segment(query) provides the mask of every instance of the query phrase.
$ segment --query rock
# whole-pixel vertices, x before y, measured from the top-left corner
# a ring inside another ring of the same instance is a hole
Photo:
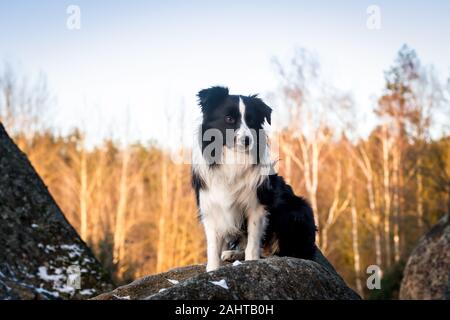
[[[26,157],[8,136],[0,122],[0,299],[27,299],[88,298],[113,288],[113,282],[89,249],[66,219],[48,191],[46,187]],[[75,290],[78,270],[81,275],[81,290]],[[68,277],[75,282],[68,282]]]
[[[361,299],[353,290],[349,288],[327,260],[318,252],[316,258],[312,261],[286,257],[273,257],[256,261],[249,261],[238,264],[228,264],[213,272],[206,273],[204,264],[174,269],[165,273],[146,277],[135,281],[125,286],[120,287],[109,293],[103,294],[93,299],[107,300],[122,299],[199,299],[203,300],[218,299],[233,300],[266,299]]]
[[[205,265],[194,265],[192,266],[182,267],[173,269],[167,272],[154,275],[147,276],[134,281],[131,283],[117,288],[111,292],[104,293],[94,298],[96,300],[120,300],[125,299],[138,300],[142,300],[153,294],[157,293],[162,290],[172,287],[178,282],[181,282],[185,280],[196,276],[205,272]]]
[[[400,299],[450,299],[450,214],[447,214],[424,236],[420,240],[418,245],[412,252],[409,258],[404,271],[404,276],[401,284],[399,296]]]
[[[445,294],[445,298],[446,300],[450,300],[450,272],[449,270],[448,279],[447,286]]]

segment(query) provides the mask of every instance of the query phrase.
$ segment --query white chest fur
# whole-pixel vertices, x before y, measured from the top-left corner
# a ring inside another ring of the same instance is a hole
[[[249,212],[256,209],[259,205],[257,197],[256,191],[263,177],[259,166],[241,160],[237,163],[229,156],[225,155],[225,163],[215,167],[210,167],[205,164],[199,164],[195,169],[205,182],[205,188],[201,190],[199,194],[200,210],[203,221],[210,225],[214,226],[215,231],[224,236],[237,233],[239,232],[244,219],[248,217]]]

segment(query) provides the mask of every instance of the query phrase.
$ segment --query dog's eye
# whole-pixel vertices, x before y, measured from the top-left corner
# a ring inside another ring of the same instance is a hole
[[[233,117],[229,116],[225,116],[225,122],[229,124],[233,124],[235,123],[235,119]]]

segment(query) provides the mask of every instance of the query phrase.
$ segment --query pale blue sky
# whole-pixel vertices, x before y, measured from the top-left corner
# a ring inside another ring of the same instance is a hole
[[[189,119],[196,110],[196,91],[217,83],[229,86],[232,92],[246,94],[258,92],[264,97],[277,89],[277,78],[271,61],[272,57],[289,57],[295,47],[304,47],[316,53],[328,80],[340,89],[352,92],[361,111],[369,113],[374,95],[380,94],[383,84],[383,71],[389,67],[402,44],[406,43],[417,51],[424,64],[434,64],[442,77],[446,77],[450,66],[450,1],[219,1],[50,1],[6,1],[0,0],[0,59],[11,62],[26,74],[46,73],[51,92],[57,97],[57,107],[54,113],[55,127],[65,133],[73,126],[81,126],[86,129],[92,141],[110,133],[117,137],[123,133],[127,109],[130,126],[130,139],[166,139],[169,132],[164,119],[166,113],[172,115],[183,105]],[[66,29],[66,7],[71,4],[79,5],[81,12],[81,30]],[[366,27],[367,7],[376,3],[381,9],[381,30],[373,31]],[[368,128],[373,123],[368,116]]]

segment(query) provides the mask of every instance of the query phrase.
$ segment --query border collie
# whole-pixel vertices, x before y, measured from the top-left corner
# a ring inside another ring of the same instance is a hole
[[[220,266],[221,260],[230,261],[239,259],[256,260],[263,256],[277,255],[311,259],[315,251],[315,226],[312,209],[304,199],[295,195],[290,186],[286,184],[282,177],[273,172],[267,135],[263,128],[266,121],[270,126],[272,109],[268,106],[256,95],[246,96],[229,94],[228,88],[215,86],[198,92],[199,103],[202,113],[202,124],[198,132],[198,145],[193,146],[192,183],[195,190],[200,217],[204,227],[207,243],[207,271],[215,270]]]

